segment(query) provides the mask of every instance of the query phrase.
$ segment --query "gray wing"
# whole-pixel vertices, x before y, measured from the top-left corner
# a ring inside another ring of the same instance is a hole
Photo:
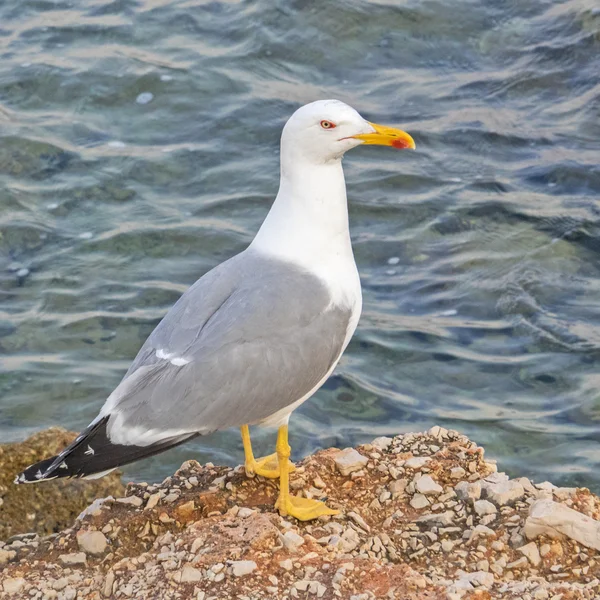
[[[289,263],[269,258],[247,250],[212,270],[195,283],[177,302],[146,341],[123,380],[102,409],[101,415],[111,414],[108,430],[110,438],[119,443],[137,443],[133,440],[149,430],[153,441],[163,433],[207,432],[260,421],[295,402],[311,391],[326,375],[341,354],[351,314],[350,308],[331,306],[329,293],[321,280]]]

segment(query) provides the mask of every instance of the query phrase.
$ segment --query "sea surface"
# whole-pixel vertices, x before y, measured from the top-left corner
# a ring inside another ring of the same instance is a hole
[[[427,429],[436,423],[469,434],[508,473],[600,490],[600,6],[596,0],[225,1],[173,0],[1,0],[0,5],[0,440],[13,442],[54,424],[78,431],[88,424],[121,378],[146,337],[184,290],[203,273],[248,246],[268,210],[278,188],[278,139],[284,122],[299,105],[316,99],[339,98],[357,108],[368,120],[404,128],[416,138],[415,153],[376,147],[356,148],[345,159],[353,243],[364,292],[364,310],[356,335],[328,383],[293,415],[290,432],[294,460],[328,445],[343,447],[384,435]],[[157,481],[171,473],[186,458],[238,465],[242,459],[241,441],[236,430],[218,433],[125,468],[127,479]],[[257,453],[273,451],[274,433],[256,430]]]

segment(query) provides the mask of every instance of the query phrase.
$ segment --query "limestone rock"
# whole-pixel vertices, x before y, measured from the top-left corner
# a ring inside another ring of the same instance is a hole
[[[203,578],[202,572],[198,569],[189,565],[185,565],[182,569],[181,573],[181,577],[180,579],[181,583],[196,582],[201,581]]]
[[[371,442],[371,445],[383,451],[387,450],[391,444],[393,440],[392,438],[388,437],[378,437]]]
[[[600,550],[600,522],[566,506],[548,499],[543,499],[535,501],[530,508],[529,515],[526,520],[524,530],[525,535],[529,540],[543,534],[553,538],[559,538],[568,537],[588,547]]]
[[[353,472],[362,469],[368,462],[368,458],[359,453],[358,451],[353,448],[347,448],[337,453],[334,459],[336,466],[341,475],[346,476]]]
[[[443,492],[443,488],[437,483],[433,480],[431,476],[427,475],[422,475],[416,482],[415,486],[417,491],[422,494],[427,495],[432,495],[439,494]]]
[[[292,531],[288,531],[283,535],[281,536],[281,540],[284,546],[287,550],[291,552],[295,552],[305,541],[303,537],[296,533]]]
[[[411,457],[406,461],[404,466],[408,468],[415,469],[419,469],[426,465],[432,459],[429,457]]]
[[[77,533],[77,541],[80,549],[87,554],[100,555],[104,553],[108,544],[107,540],[103,533],[99,531],[81,530]]]
[[[231,564],[232,572],[235,577],[241,577],[249,574],[253,572],[257,567],[256,562],[249,560],[242,560],[240,561],[233,561]]]
[[[537,567],[541,562],[541,558],[539,550],[535,542],[531,542],[517,549],[520,552],[525,556],[534,567]]]
[[[482,496],[500,507],[513,503],[518,500],[522,499],[526,492],[520,482],[513,480],[509,480],[507,476],[501,473],[495,473],[481,482]]]
[[[82,565],[86,565],[86,556],[84,552],[77,552],[79,553],[62,554],[58,556],[59,561],[65,566]]]
[[[460,481],[455,487],[455,491],[458,497],[463,501],[468,500],[472,500],[474,501],[479,499],[481,495],[481,483],[478,481],[472,482]]]
[[[430,525],[435,526],[447,527],[452,525],[454,521],[454,513],[451,511],[447,511],[443,513],[436,513],[422,516],[417,519],[416,522]]]
[[[414,509],[420,509],[424,508],[430,504],[428,499],[422,494],[415,494],[413,498],[411,499],[410,504]]]
[[[478,500],[474,502],[474,509],[476,513],[480,516],[488,515],[497,513],[497,509],[495,505],[490,502],[486,500]]]
[[[16,594],[20,593],[25,583],[25,579],[20,577],[15,578],[8,578],[4,579],[3,584],[3,592],[10,594]]]

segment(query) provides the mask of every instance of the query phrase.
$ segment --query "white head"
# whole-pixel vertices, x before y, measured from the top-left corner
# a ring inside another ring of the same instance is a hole
[[[318,165],[340,160],[345,152],[362,144],[373,144],[393,146],[399,148],[415,148],[414,141],[408,134],[402,131],[368,122],[353,108],[338,100],[321,100],[302,106],[288,120],[283,130],[281,138],[281,148],[282,162],[289,158],[296,162],[300,161]]]

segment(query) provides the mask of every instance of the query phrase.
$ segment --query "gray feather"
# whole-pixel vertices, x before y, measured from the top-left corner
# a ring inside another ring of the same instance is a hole
[[[292,404],[310,392],[326,375],[341,354],[351,314],[350,306],[332,306],[328,290],[320,279],[292,264],[247,250],[218,266],[200,279],[180,298],[145,342],[123,380],[105,407],[120,418],[109,423],[110,437],[116,434],[111,425],[149,429],[197,431],[203,433],[260,421]],[[188,364],[177,366],[157,356],[157,352],[189,360]]]

